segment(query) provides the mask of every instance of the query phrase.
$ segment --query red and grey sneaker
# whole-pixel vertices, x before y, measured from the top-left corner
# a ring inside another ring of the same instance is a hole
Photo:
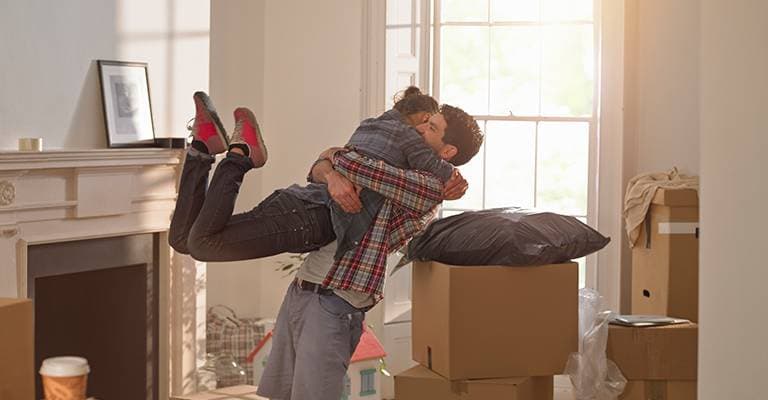
[[[263,166],[266,163],[268,155],[260,130],[259,126],[251,110],[241,107],[234,110],[234,116],[236,124],[235,129],[230,140],[230,146],[246,147],[248,151],[248,155],[256,168]]]
[[[202,142],[207,148],[209,154],[213,155],[221,153],[227,150],[229,144],[226,132],[216,111],[208,95],[202,91],[194,92],[193,98],[196,110],[195,118],[191,128],[191,134],[194,140]]]

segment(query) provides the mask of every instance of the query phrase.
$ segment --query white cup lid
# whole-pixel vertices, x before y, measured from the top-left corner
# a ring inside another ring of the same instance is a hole
[[[69,377],[89,374],[90,370],[87,360],[81,357],[75,357],[67,356],[65,357],[54,357],[46,359],[43,362],[39,372],[42,375],[53,377]]]

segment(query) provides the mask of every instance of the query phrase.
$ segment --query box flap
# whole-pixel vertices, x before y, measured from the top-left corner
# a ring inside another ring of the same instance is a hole
[[[520,384],[531,378],[527,377],[512,377],[508,378],[478,379],[462,380],[453,382],[460,382],[468,384],[487,385],[509,385],[514,386]],[[397,376],[405,378],[427,379],[431,379],[443,381],[445,378],[423,366],[417,365],[397,375]]]
[[[699,204],[698,192],[693,189],[670,189],[658,188],[652,200],[652,204],[671,206],[698,206]]]
[[[514,386],[519,385],[530,379],[529,377],[513,377],[509,378],[503,378],[483,379],[479,379],[467,380],[468,383],[476,384],[481,385],[487,385],[491,384],[496,385],[501,385]]]
[[[452,400],[460,400],[459,395],[451,390],[451,383],[435,373],[420,365],[418,365],[398,374],[394,377],[395,385],[395,398],[399,400],[418,400],[429,399]]]
[[[536,400],[551,399],[553,394],[553,376],[543,377],[519,377],[492,379],[478,379],[450,381],[420,365],[418,365],[395,376],[395,384],[396,396],[397,400],[426,399],[455,400],[496,400],[500,399],[519,400]]]
[[[448,364],[448,353],[438,351],[433,353],[433,349],[448,348],[450,335],[449,322],[449,307],[445,307],[449,298],[450,282],[450,277],[448,269],[438,267],[442,264],[430,262],[416,262],[412,265],[412,285],[417,285],[418,289],[412,291],[412,319],[413,323],[412,346],[412,359],[432,369],[438,366],[444,366]]]
[[[405,378],[426,379],[431,379],[440,380],[445,379],[434,372],[425,367],[420,365],[417,365],[400,373],[396,375],[396,377]]]

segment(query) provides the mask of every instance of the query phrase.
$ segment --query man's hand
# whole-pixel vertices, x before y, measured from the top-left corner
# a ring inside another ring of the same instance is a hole
[[[360,200],[359,195],[361,188],[351,183],[346,177],[335,171],[331,171],[324,176],[327,183],[328,191],[332,199],[339,204],[344,211],[348,213],[356,213],[360,212],[362,208],[362,204]]]
[[[463,177],[460,173],[458,169],[454,169],[454,173],[444,186],[443,194],[444,200],[455,200],[460,198],[464,196],[468,187],[468,183]]]

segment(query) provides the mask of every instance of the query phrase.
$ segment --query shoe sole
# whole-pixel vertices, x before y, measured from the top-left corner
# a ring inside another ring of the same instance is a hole
[[[200,100],[204,106],[209,118],[213,121],[215,126],[217,130],[217,134],[226,148],[229,146],[229,139],[226,134],[225,130],[221,121],[213,104],[208,95],[204,92],[199,91],[194,94],[194,97]]]
[[[258,136],[259,144],[259,150],[262,156],[263,162],[257,165],[255,161],[254,162],[256,168],[263,166],[267,162],[268,154],[265,143],[261,134],[261,130],[255,117],[251,110],[247,108],[237,108],[234,113],[236,116],[238,112],[243,112],[248,117],[249,121],[254,128]],[[253,150],[251,147],[251,151]]]

